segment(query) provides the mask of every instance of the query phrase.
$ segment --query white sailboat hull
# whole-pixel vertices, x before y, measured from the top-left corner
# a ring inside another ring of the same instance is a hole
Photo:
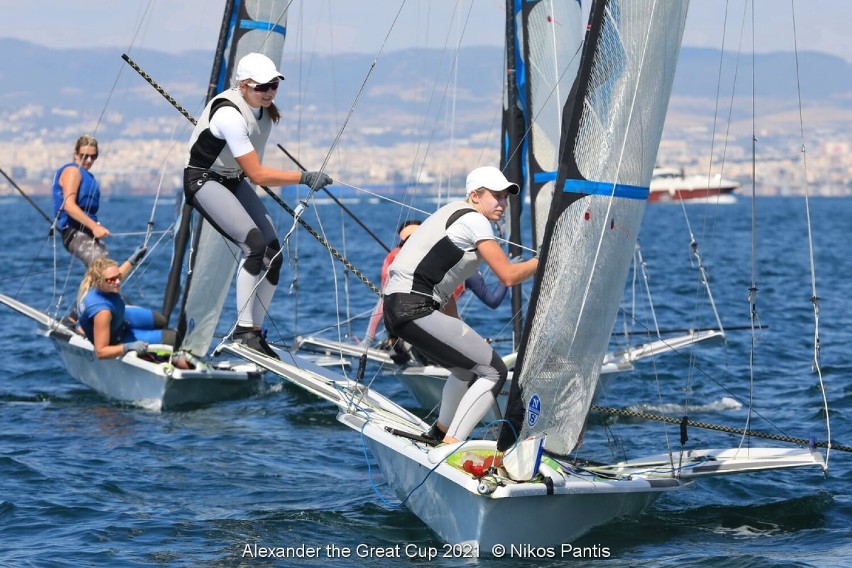
[[[622,517],[635,516],[656,500],[663,492],[682,488],[685,484],[675,479],[650,481],[643,479],[616,481],[588,476],[571,479],[554,472],[552,493],[548,494],[548,486],[544,483],[507,484],[488,495],[479,494],[480,480],[445,463],[437,466],[430,461],[430,454],[414,443],[367,424],[362,430],[372,453],[397,497],[447,543],[474,545],[482,556],[491,555],[494,545],[509,546],[557,547],[567,544],[594,528]],[[354,429],[361,430],[363,423],[353,415],[342,414],[339,419]],[[467,446],[473,448],[487,444],[494,449],[494,443],[478,441]]]
[[[422,445],[389,433],[353,415],[343,413],[338,417],[341,422],[362,432],[372,453],[397,497],[447,543],[476,545],[481,555],[491,555],[493,547],[529,546],[559,549],[594,528],[622,518],[635,517],[664,493],[685,488],[696,478],[802,467],[826,468],[819,451],[802,448],[707,449],[648,457],[609,466],[591,466],[575,469],[566,464],[560,464],[562,471],[542,465],[540,472],[550,483],[538,481],[515,484],[507,479],[491,493],[479,493],[484,482],[440,460],[452,452],[479,449],[496,450],[496,443],[480,440],[428,450]],[[682,468],[677,478],[672,471]]]
[[[262,374],[258,367],[250,364],[231,365],[226,362],[217,367],[200,360],[194,360],[195,369],[188,370],[176,368],[168,362],[154,362],[143,359],[132,352],[121,358],[99,359],[95,356],[94,347],[87,339],[40,311],[10,297],[0,294],[0,302],[35,320],[42,329],[41,333],[52,340],[67,371],[72,377],[108,398],[154,410],[168,410],[206,405],[216,402],[249,396],[258,392],[262,383]]]
[[[96,359],[92,348],[86,339],[75,337],[67,341],[53,333],[49,334],[68,372],[72,377],[108,398],[154,410],[170,410],[208,405],[220,401],[246,397],[258,392],[262,380],[260,372],[245,370],[245,366],[229,369],[217,369],[201,363],[195,371],[178,369],[167,363],[153,363],[140,358],[133,352],[119,359]]]

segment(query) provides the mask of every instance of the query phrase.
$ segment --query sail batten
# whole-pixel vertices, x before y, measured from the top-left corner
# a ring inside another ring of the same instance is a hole
[[[542,241],[541,263],[537,274],[507,409],[508,425],[502,428],[499,445],[505,448],[516,439],[535,435],[546,436],[546,449],[557,454],[569,454],[579,441],[607,349],[645,207],[648,189],[665,117],[688,4],[677,0],[613,1],[594,4],[579,74],[563,111],[558,172]]]

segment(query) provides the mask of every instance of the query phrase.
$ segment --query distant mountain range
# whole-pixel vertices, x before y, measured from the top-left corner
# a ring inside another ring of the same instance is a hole
[[[428,116],[452,113],[454,134],[461,138],[475,134],[485,123],[493,123],[501,92],[503,59],[500,47],[468,47],[453,55],[436,50],[416,49],[384,53],[368,77],[374,56],[357,54],[285,56],[281,68],[287,78],[277,100],[287,117],[299,116],[307,130],[301,135],[331,139],[354,101],[358,103],[356,127],[352,130],[374,144],[395,144],[429,127]],[[121,49],[53,49],[14,39],[0,39],[0,82],[0,141],[19,141],[57,137],[66,140],[91,129],[100,120],[99,133],[138,139],[170,137],[175,110],[121,59]],[[718,91],[721,100],[751,96],[752,64],[756,70],[757,97],[777,113],[797,107],[796,60],[789,52],[750,56],[726,53],[720,64],[719,50],[683,48],[678,66],[672,106],[684,112],[712,113]],[[191,113],[200,113],[209,78],[213,52],[193,51],[177,54],[142,49],[129,55]],[[839,57],[805,51],[798,56],[799,83],[804,104],[852,110],[852,65]],[[442,85],[453,84],[456,96],[451,97]],[[454,72],[448,71],[455,56],[458,64]],[[736,91],[732,91],[734,77],[739,77]],[[364,93],[355,101],[362,84]]]

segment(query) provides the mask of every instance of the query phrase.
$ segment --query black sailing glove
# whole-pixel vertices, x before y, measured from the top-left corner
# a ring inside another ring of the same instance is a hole
[[[308,186],[313,190],[318,190],[334,182],[328,175],[322,172],[312,171],[306,171],[301,173],[300,183]]]
[[[132,266],[136,266],[139,262],[144,257],[147,252],[147,247],[144,245],[140,245],[130,256],[127,260]]]

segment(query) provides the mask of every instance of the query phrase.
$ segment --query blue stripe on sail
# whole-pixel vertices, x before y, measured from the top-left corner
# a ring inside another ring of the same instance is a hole
[[[557,171],[543,171],[541,172],[537,172],[533,177],[535,183],[542,184],[548,182],[555,181],[557,177]]]
[[[272,31],[284,35],[286,34],[286,30],[283,26],[269,22],[263,22],[252,20],[242,20],[240,23],[240,28],[243,29],[253,30]]]
[[[562,191],[572,193],[580,193],[592,195],[610,196],[638,200],[646,200],[649,194],[649,188],[645,187],[622,184],[614,184],[611,182],[597,182],[585,180],[572,179],[566,180]]]

